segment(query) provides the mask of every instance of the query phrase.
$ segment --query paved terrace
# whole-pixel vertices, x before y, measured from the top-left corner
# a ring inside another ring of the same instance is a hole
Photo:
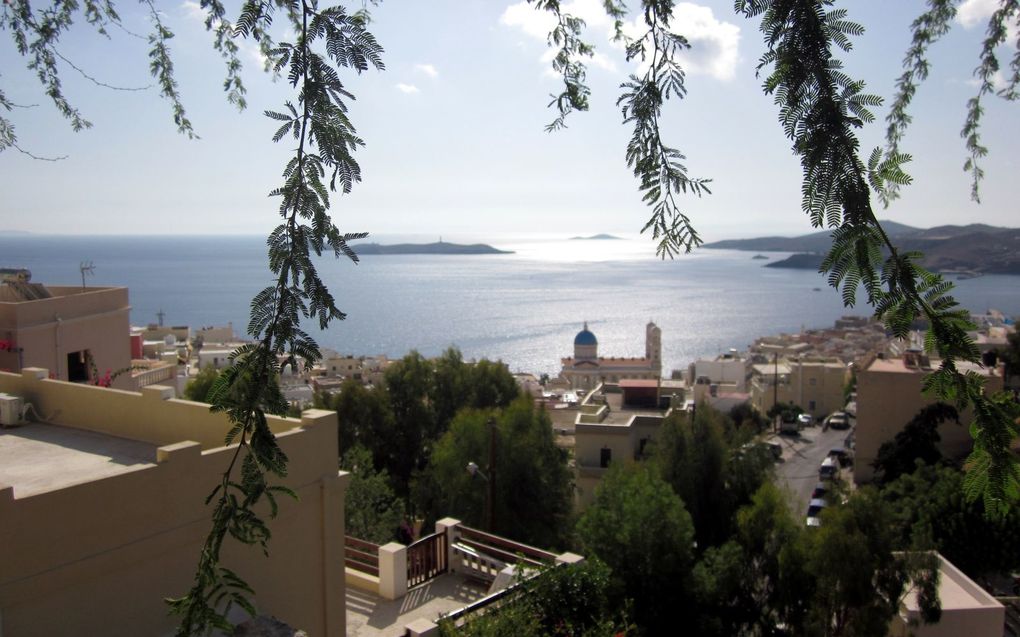
[[[457,573],[446,573],[417,587],[410,589],[403,598],[390,601],[372,593],[348,585],[346,591],[347,619],[347,637],[402,637],[406,625],[418,619],[436,620],[442,615],[461,608],[485,596],[489,587]]]
[[[13,486],[16,499],[145,468],[156,465],[156,445],[63,426],[38,423],[31,423],[25,425],[0,429],[0,486]]]

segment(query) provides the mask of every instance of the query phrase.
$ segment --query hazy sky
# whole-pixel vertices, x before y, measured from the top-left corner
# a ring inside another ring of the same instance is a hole
[[[607,39],[612,26],[598,11],[599,0],[571,0],[565,8],[585,17],[598,55],[588,66],[593,110],[571,116],[568,129],[549,135],[542,128],[554,115],[545,106],[560,84],[550,73],[545,38],[549,19],[521,2],[486,0],[387,0],[373,10],[372,30],[385,48],[386,71],[345,78],[356,99],[350,115],[367,145],[358,154],[365,179],[349,197],[335,196],[333,208],[340,229],[386,234],[477,235],[498,244],[500,235],[526,233],[636,233],[648,217],[623,158],[628,135],[615,104],[619,85],[634,68]],[[227,104],[221,88],[224,70],[192,0],[159,4],[176,36],[171,45],[183,99],[201,140],[189,140],[175,132],[169,109],[154,90],[128,92],[98,88],[64,64],[64,92],[95,126],[74,134],[42,92],[4,32],[0,32],[0,85],[11,101],[36,107],[11,111],[21,147],[41,156],[68,156],[59,162],[35,161],[11,149],[0,154],[0,229],[51,233],[134,234],[245,234],[266,232],[277,223],[276,202],[265,195],[277,185],[291,145],[270,141],[276,125],[261,114],[291,98],[290,86],[262,74],[253,46],[244,48],[249,109],[241,114]],[[812,230],[800,207],[800,169],[776,119],[776,108],[754,75],[762,40],[757,24],[734,15],[731,0],[677,3],[674,27],[695,45],[687,60],[689,97],[666,107],[666,140],[686,153],[691,175],[714,178],[712,195],[684,202],[706,240],[765,234],[801,234]],[[981,206],[970,201],[961,129],[985,19],[994,0],[965,0],[955,30],[933,49],[933,74],[914,100],[914,123],[903,146],[916,157],[908,169],[916,179],[900,202],[879,216],[918,226],[978,222],[1017,226],[1015,187],[1020,149],[1015,103],[987,100],[984,138],[989,150]],[[858,0],[843,3],[868,31],[844,57],[851,75],[867,79],[869,91],[889,97],[909,40],[908,25],[924,7],[921,0]],[[61,44],[61,53],[99,81],[126,88],[150,85],[145,42],[115,29],[107,41],[80,24]],[[150,25],[139,3],[124,3],[118,8],[128,28],[144,34]],[[885,109],[862,133],[864,149],[881,144]]]

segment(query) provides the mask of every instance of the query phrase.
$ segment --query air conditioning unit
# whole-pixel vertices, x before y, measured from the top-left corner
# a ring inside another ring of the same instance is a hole
[[[24,400],[23,398],[6,394],[0,394],[0,426],[15,426],[23,424]]]

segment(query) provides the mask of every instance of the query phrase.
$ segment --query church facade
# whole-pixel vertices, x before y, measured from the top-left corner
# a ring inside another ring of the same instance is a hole
[[[661,358],[661,329],[652,322],[647,323],[645,338],[645,356],[640,358],[598,357],[598,341],[585,322],[583,328],[574,339],[574,357],[563,358],[560,376],[568,382],[573,389],[591,390],[603,382],[615,383],[625,379],[647,379],[658,380],[661,376],[662,367]]]

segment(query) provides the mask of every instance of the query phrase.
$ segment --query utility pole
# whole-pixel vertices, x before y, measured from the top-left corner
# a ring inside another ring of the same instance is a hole
[[[495,499],[496,489],[496,422],[494,417],[490,417],[487,424],[489,431],[489,460],[488,501],[489,506],[488,527],[490,533],[495,533],[496,529]]]
[[[774,392],[774,408],[778,411],[778,352],[774,352],[774,380],[773,384]],[[775,426],[775,417],[774,419],[774,428]]]

